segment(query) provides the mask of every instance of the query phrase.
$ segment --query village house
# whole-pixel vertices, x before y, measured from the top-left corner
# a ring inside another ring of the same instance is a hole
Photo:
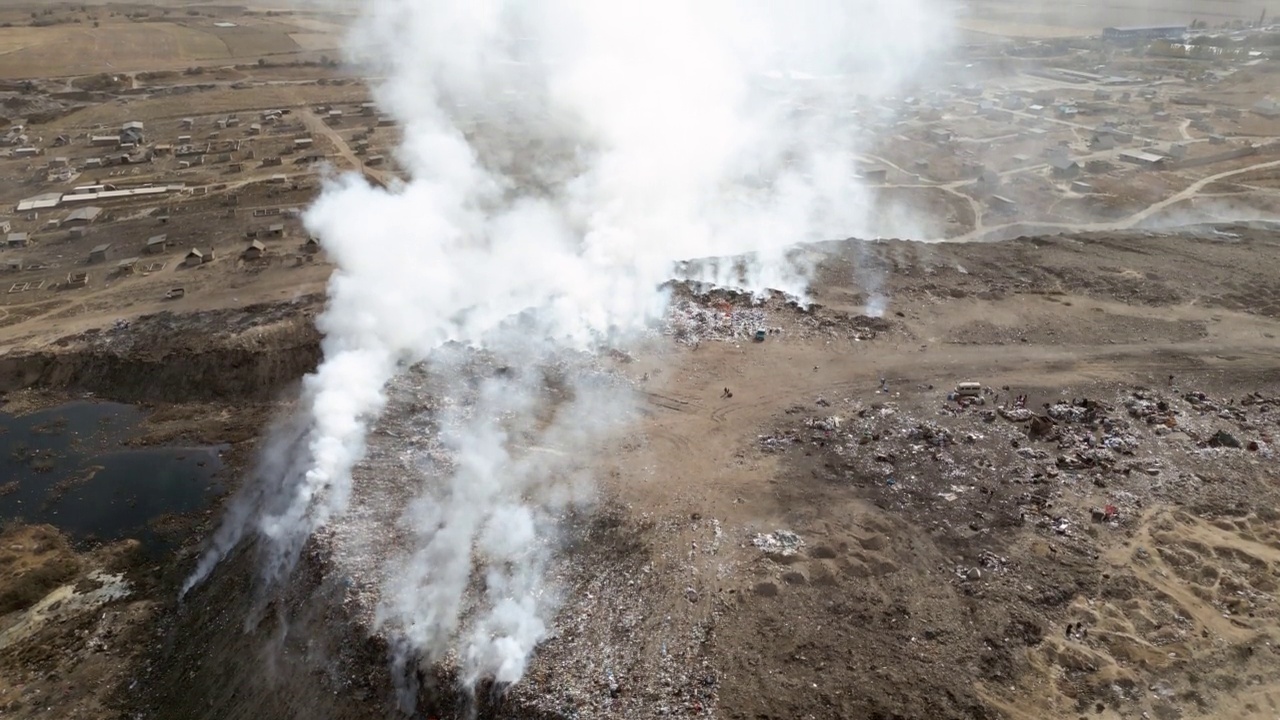
[[[106,262],[113,254],[113,247],[111,243],[103,243],[93,248],[90,253],[89,258],[89,262],[94,264]]]
[[[254,239],[242,253],[242,257],[246,260],[256,260],[261,258],[266,252],[266,247],[260,240]]]
[[[61,227],[70,227],[85,226],[91,224],[103,211],[102,207],[92,206],[86,206],[77,209],[68,214],[68,216],[61,221]]]

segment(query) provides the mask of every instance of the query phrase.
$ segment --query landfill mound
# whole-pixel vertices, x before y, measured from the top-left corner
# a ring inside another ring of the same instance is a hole
[[[1277,615],[1274,504],[1278,494],[1266,468],[1275,461],[1278,399],[1253,393],[1219,398],[1171,384],[1165,387],[1111,389],[1104,397],[1054,397],[1035,404],[995,387],[973,401],[932,390],[933,404],[828,397],[758,438],[761,451],[794,459],[799,469],[788,494],[796,507],[850,495],[871,504],[892,529],[876,538],[871,522],[858,529],[825,526],[811,509],[800,533],[810,550],[779,566],[781,596],[812,594],[805,585],[847,588],[861,578],[903,575],[901,542],[936,548],[938,564],[922,573],[932,591],[880,597],[887,613],[851,630],[851,647],[868,648],[892,636],[906,651],[894,660],[893,672],[921,681],[949,659],[947,673],[964,677],[984,705],[1016,715],[1074,713],[1181,713],[1188,703],[1209,714],[1227,712],[1235,693],[1219,681],[1262,671],[1275,660],[1254,658],[1255,648],[1269,644]],[[907,541],[896,526],[905,518],[924,535]],[[1159,692],[1147,692],[1155,675]]]
[[[397,379],[357,477],[351,512],[311,539],[287,585],[274,590],[260,582],[260,547],[246,542],[180,604],[173,599],[201,549],[193,542],[160,568],[87,557],[50,566],[48,582],[90,603],[30,636],[51,654],[23,641],[0,649],[0,668],[24,685],[0,685],[8,712],[25,719],[63,696],[84,718],[110,712],[145,718],[388,717],[411,707],[423,718],[887,717],[892,718],[1265,717],[1280,663],[1274,652],[1280,553],[1273,474],[1280,409],[1280,379],[1275,372],[1277,238],[1267,229],[1235,226],[1196,231],[1025,239],[994,245],[926,245],[897,241],[825,244],[808,306],[776,293],[760,297],[673,283],[671,312],[640,341],[558,366],[618,385],[634,407],[632,421],[599,448],[560,459],[593,479],[593,492],[564,507],[544,581],[563,598],[520,683],[459,688],[457,655],[407,663],[377,615],[390,560],[406,550],[405,504],[448,474],[453,458],[436,434],[439,413],[465,413],[472,401],[465,384],[443,389],[428,368],[414,368]],[[212,359],[223,349],[299,358],[318,349],[302,330],[316,306],[278,305],[256,310],[150,319],[69,341],[55,352],[111,355],[148,373],[179,351],[210,351],[206,382],[224,392],[217,401],[155,402],[148,434],[162,438],[236,435],[228,464],[250,466],[253,429],[292,410],[248,390],[261,364],[226,363],[222,382]],[[137,393],[147,385],[87,372],[52,377],[55,389]],[[510,370],[477,355],[467,361],[475,380]],[[570,396],[552,371],[544,389],[552,407]],[[516,455],[561,450],[515,437]],[[129,599],[90,594],[128,583]],[[174,374],[154,398],[185,387]]]

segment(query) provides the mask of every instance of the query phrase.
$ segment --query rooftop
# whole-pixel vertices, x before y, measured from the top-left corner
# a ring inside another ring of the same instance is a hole
[[[102,212],[102,208],[97,206],[85,206],[72,211],[62,222],[84,221],[91,222]]]
[[[1151,163],[1161,162],[1165,160],[1165,156],[1157,155],[1152,153],[1140,151],[1125,151],[1120,154],[1120,157],[1124,158],[1137,160],[1142,162]]]
[[[21,200],[18,204],[16,208],[18,212],[25,212],[31,210],[55,207],[60,203],[62,197],[61,193],[46,193]]]
[[[1187,30],[1187,24],[1161,24],[1159,25],[1116,26],[1104,28],[1104,32],[1131,32],[1154,31],[1172,31],[1176,30],[1183,31]]]

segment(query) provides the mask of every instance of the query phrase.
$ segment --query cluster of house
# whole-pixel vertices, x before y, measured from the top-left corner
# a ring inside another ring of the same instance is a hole
[[[89,135],[89,145],[96,147],[116,147],[127,150],[142,146],[145,142],[145,128],[144,123],[137,121],[130,121],[123,124],[119,132],[114,134]]]
[[[181,265],[185,267],[196,267],[216,260],[215,249],[204,250],[193,246],[184,256]],[[89,253],[89,264],[103,264],[115,258],[116,246],[112,243],[108,242],[95,246]],[[145,253],[152,255],[167,252],[171,244],[166,234],[149,237],[145,244]],[[241,255],[242,259],[249,261],[259,260],[268,254],[267,245],[255,237]],[[116,271],[125,274],[131,273],[139,261],[139,257],[130,257],[117,262]],[[313,254],[318,253],[320,249],[318,239],[309,236],[303,246],[304,253]],[[269,237],[284,237],[285,231],[283,224],[271,225],[266,232]]]
[[[96,220],[103,212],[102,207],[92,206],[83,206],[74,210],[61,220],[49,220],[48,228],[60,228],[67,229],[72,237],[83,237],[87,232],[88,226]],[[7,220],[0,220],[0,233],[5,233],[5,246],[12,248],[22,248],[30,245],[31,239],[27,232],[13,232],[11,221]]]
[[[1167,102],[1184,107],[1179,114],[1189,120],[1190,127],[1207,134],[1207,145],[1220,146],[1216,151],[1191,151],[1192,143],[1173,142],[1158,148],[1156,138],[1160,133],[1157,123],[1170,121],[1173,116],[1155,88],[1128,90],[1099,87],[1093,93],[1092,100],[1060,100],[1053,91],[1003,91],[988,95],[980,85],[960,87],[955,94],[977,101],[977,114],[988,119],[1015,122],[1025,128],[1018,133],[1021,139],[1049,141],[1049,129],[1039,126],[1038,117],[1051,113],[1062,119],[1074,119],[1083,114],[1114,114],[1118,109],[1114,101],[1124,104],[1143,101],[1148,117],[1141,121],[1137,115],[1125,120],[1106,120],[1093,129],[1087,146],[1093,154],[1116,150],[1108,158],[1150,169],[1206,165],[1256,153],[1260,149],[1249,143],[1229,144],[1225,136],[1214,133],[1214,119],[1239,120],[1245,112],[1233,107],[1208,108],[1208,102],[1188,93],[1171,98]],[[1059,145],[1045,148],[1045,161],[1053,179],[1073,181],[1084,171],[1098,172],[1110,166],[1105,161],[1089,160],[1088,169],[1083,165],[1085,158],[1072,158],[1069,141],[1063,140]],[[965,171],[965,176],[976,177],[978,187],[990,194],[999,183],[999,176],[978,166]],[[926,140],[937,145],[949,145],[955,138],[951,129],[930,122],[925,128]],[[1253,106],[1253,113],[1280,116],[1280,105],[1264,99]],[[1084,76],[1086,80],[1102,83],[1125,80],[1063,69],[1062,73]],[[1017,166],[1027,167],[1033,164],[1032,157],[1014,154],[1011,158]],[[943,97],[925,99],[925,108],[938,107]],[[1076,181],[1071,187],[1078,192],[1088,192],[1088,184]],[[920,159],[913,164],[918,171],[928,170],[928,160]]]
[[[235,152],[241,151],[242,139],[221,139],[223,129],[241,127],[241,117],[233,113],[213,120],[214,129],[197,141],[193,135],[199,123],[195,117],[184,117],[178,122],[182,132],[174,143],[159,143],[147,148],[145,124],[139,121],[130,121],[122,124],[118,132],[112,134],[101,127],[87,135],[88,146],[96,148],[110,148],[116,152],[82,160],[82,169],[104,168],[111,165],[148,162],[155,156],[172,155],[179,158],[178,169],[206,164],[206,160],[215,163],[231,163]],[[44,149],[33,143],[22,126],[12,126],[0,138],[0,144],[16,146],[8,155],[17,158],[28,158],[44,155]],[[315,141],[305,133],[296,137],[279,152],[283,155],[305,153],[297,163],[315,162],[323,159],[323,155],[312,153]],[[270,109],[260,111],[258,119],[247,126],[247,133],[250,137],[263,135],[265,126],[278,125],[291,111],[287,109]],[[49,180],[54,181],[70,181],[77,171],[67,156],[54,157],[48,166]],[[322,107],[325,119],[331,123],[340,123],[344,115],[342,109]],[[357,141],[357,153],[363,155],[369,153],[368,132],[363,132]],[[360,115],[376,117],[376,107],[372,102],[359,105]],[[366,156],[365,165],[379,165],[384,161],[381,155]],[[69,136],[59,135],[53,146],[71,145]],[[281,164],[276,156],[263,159],[263,166]],[[391,119],[378,117],[377,126],[394,125]],[[244,167],[241,162],[235,162],[230,171],[239,173]],[[244,160],[257,159],[251,148],[244,153]]]
[[[25,126],[18,124],[10,127],[0,139],[0,144],[7,146],[16,146],[22,149],[30,144],[30,138],[26,131]]]
[[[98,148],[111,148],[122,152],[84,159],[83,169],[101,168],[115,164],[125,164],[150,161],[154,155],[172,155],[180,158],[179,168],[205,164],[205,155],[213,154],[212,162],[231,162],[233,152],[241,150],[241,139],[221,139],[221,130],[241,126],[240,118],[234,113],[213,121],[216,129],[197,142],[190,132],[180,133],[175,143],[159,143],[147,150],[145,124],[139,121],[130,121],[123,124],[117,134],[98,130],[90,133],[87,138],[88,146]],[[9,129],[0,141],[7,144],[20,146],[9,152],[15,158],[34,157],[45,153],[42,149],[28,143],[29,138],[19,125]],[[49,163],[50,179],[64,181],[72,179],[74,169],[68,158],[59,156]],[[261,112],[261,121],[253,123],[248,127],[248,135],[261,135],[263,126],[278,123],[289,110],[269,110]],[[183,131],[193,131],[198,123],[194,117],[180,119],[180,127]],[[72,143],[69,137],[60,135],[54,144],[58,147]],[[309,145],[309,139],[297,147]]]
[[[51,220],[52,224],[69,230],[72,237],[84,237],[88,228],[103,212],[102,208],[95,206],[85,206],[74,210],[61,220]],[[284,238],[287,234],[285,223],[274,223],[258,231],[250,231],[251,242],[241,254],[242,258],[249,261],[260,259],[268,253],[267,247],[260,238]],[[32,243],[28,233],[13,231],[11,221],[3,218],[0,222],[0,233],[5,239],[5,245],[10,248],[26,248]],[[87,260],[91,264],[102,264],[115,259],[117,246],[114,242],[105,242],[92,247]],[[188,267],[198,266],[216,259],[213,248],[207,251],[194,247],[184,255],[182,265]],[[144,246],[145,254],[154,255],[168,252],[172,244],[167,234],[159,234],[148,238]],[[303,253],[316,254],[321,249],[317,238],[308,236],[302,247]],[[124,273],[131,273],[139,257],[131,257],[117,262],[117,271]],[[23,263],[19,260],[6,264],[7,269],[21,269]]]
[[[394,119],[378,115],[376,102],[365,102],[356,107],[361,117],[377,117],[376,126],[383,127],[394,125]],[[323,105],[314,108],[315,113],[322,117],[327,124],[334,125],[340,125],[346,115],[342,109],[336,107]]]

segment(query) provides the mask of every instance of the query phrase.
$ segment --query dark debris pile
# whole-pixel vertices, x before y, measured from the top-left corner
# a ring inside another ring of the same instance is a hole
[[[1253,394],[1237,399],[1212,398],[1201,392],[1177,394],[1134,388],[1107,399],[1073,398],[1047,403],[1036,409],[1007,403],[994,409],[952,396],[936,405],[934,417],[921,417],[896,402],[863,403],[855,398],[793,407],[777,429],[758,438],[758,448],[767,453],[821,454],[830,480],[869,488],[881,507],[920,510],[937,526],[979,538],[1007,527],[1029,525],[1048,536],[1066,540],[1093,523],[1119,529],[1134,521],[1154,500],[1228,505],[1249,500],[1246,489],[1229,482],[1234,472],[1253,472],[1259,464],[1275,462],[1274,434],[1280,429],[1279,399]]]

